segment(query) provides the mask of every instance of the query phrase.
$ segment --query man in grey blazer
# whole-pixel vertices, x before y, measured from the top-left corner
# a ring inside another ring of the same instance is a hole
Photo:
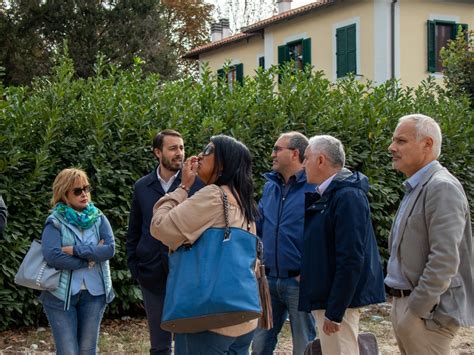
[[[449,354],[451,343],[460,326],[474,326],[474,270],[471,222],[468,202],[462,186],[458,180],[436,160],[440,156],[442,138],[440,127],[432,118],[418,113],[400,118],[389,149],[393,159],[393,167],[406,175],[407,179],[404,183],[405,195],[396,214],[390,235],[389,246],[391,254],[388,264],[385,282],[388,294],[393,295],[393,304],[391,316],[394,331],[401,354]]]

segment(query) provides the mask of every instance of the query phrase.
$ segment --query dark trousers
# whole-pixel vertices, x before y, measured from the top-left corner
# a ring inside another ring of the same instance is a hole
[[[149,329],[150,335],[150,344],[151,342],[150,354],[171,355],[171,341],[172,343],[171,333],[162,330],[160,326],[165,294],[155,294],[143,287],[141,287]]]
[[[176,334],[175,339],[175,355],[244,355],[248,355],[250,346],[254,334],[254,330],[248,333],[237,337],[226,336],[209,331],[189,334]]]

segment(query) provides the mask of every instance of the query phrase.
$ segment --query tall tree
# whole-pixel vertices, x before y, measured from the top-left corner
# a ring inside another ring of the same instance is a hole
[[[215,13],[217,18],[229,18],[231,32],[235,33],[240,31],[244,27],[274,15],[277,11],[276,2],[275,0],[262,0],[258,1],[250,0],[208,0],[214,3],[216,7]]]
[[[76,73],[79,77],[87,77],[94,74],[94,64],[99,53],[103,54],[107,60],[126,68],[132,65],[136,56],[142,57],[144,63],[143,70],[160,73],[164,78],[176,78],[181,72],[192,70],[193,64],[180,60],[181,55],[192,47],[202,44],[205,40],[211,18],[212,5],[205,3],[201,0],[180,0],[170,1],[148,0],[0,0],[0,65],[5,67],[5,84],[24,84],[30,82],[34,76],[46,74],[50,70],[53,57],[67,40],[70,55],[75,65]]]
[[[48,58],[48,52],[38,30],[38,25],[36,13],[38,8],[35,3],[31,4],[26,1],[10,1],[2,0],[0,7],[0,65],[5,68],[5,74],[4,81],[7,83],[19,84],[30,80],[27,79],[39,74],[43,74],[49,69],[50,65]]]
[[[162,0],[166,10],[163,13],[165,22],[170,25],[166,29],[166,37],[174,49],[177,57],[177,61],[180,72],[187,72],[198,69],[197,63],[188,61],[181,60],[181,56],[192,48],[203,44],[209,41],[210,37],[210,24],[212,20],[212,13],[214,6],[202,0],[196,0],[192,1],[186,0]]]
[[[443,67],[444,81],[446,86],[453,94],[464,93],[471,99],[471,107],[474,107],[474,31],[463,31],[460,26],[456,39],[452,41],[449,41],[447,46],[441,49],[441,56]]]

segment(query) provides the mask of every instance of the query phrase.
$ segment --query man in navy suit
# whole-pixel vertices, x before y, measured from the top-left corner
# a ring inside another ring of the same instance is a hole
[[[165,331],[160,328],[168,270],[168,248],[150,234],[150,224],[153,212],[153,206],[163,195],[176,189],[181,183],[181,169],[185,158],[184,143],[180,133],[173,130],[164,130],[156,135],[153,141],[153,152],[159,163],[153,171],[140,179],[135,183],[129,219],[126,247],[128,260],[128,265],[133,277],[138,281],[141,289],[149,326],[151,347],[150,354],[171,354],[171,333]],[[203,185],[198,178],[190,190],[190,196]]]

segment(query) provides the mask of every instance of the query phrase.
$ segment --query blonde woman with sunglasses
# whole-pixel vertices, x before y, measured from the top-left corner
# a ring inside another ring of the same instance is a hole
[[[114,297],[108,260],[113,257],[115,250],[114,236],[108,219],[91,201],[91,189],[87,175],[83,170],[72,168],[62,170],[56,177],[53,184],[52,211],[46,220],[42,236],[42,246],[43,254],[48,264],[62,271],[58,288],[53,291],[43,291],[39,297],[52,329],[57,354],[96,354],[100,323],[107,303],[111,302]]]

